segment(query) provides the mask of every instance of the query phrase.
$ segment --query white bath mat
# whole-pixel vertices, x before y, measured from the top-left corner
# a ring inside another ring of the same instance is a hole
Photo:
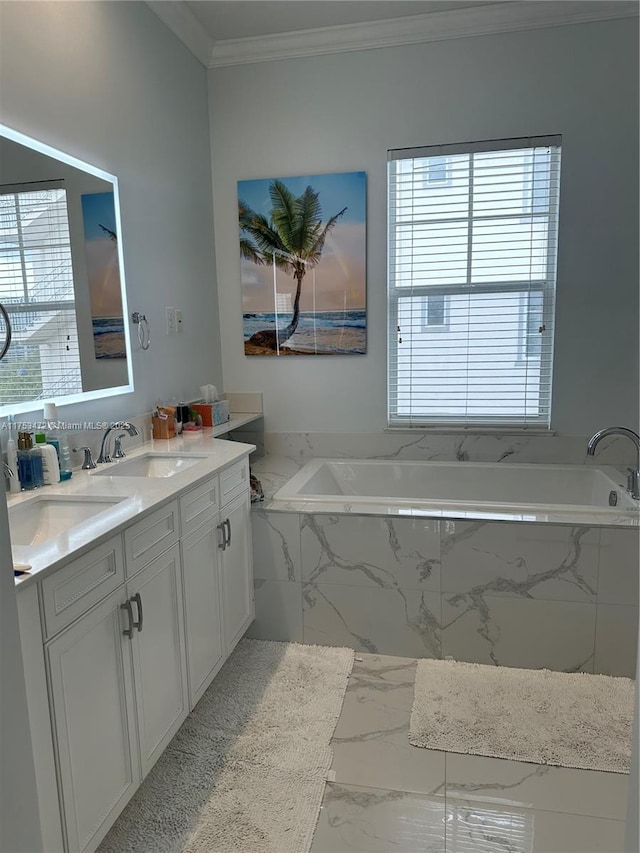
[[[411,744],[424,748],[567,767],[629,773],[635,684],[631,679],[581,673],[571,674],[546,670],[530,670],[438,660],[420,660],[417,669],[409,738]]]
[[[330,741],[340,713],[354,656],[353,650],[253,640],[241,642],[102,843],[98,853],[304,853],[309,851],[322,800],[326,776],[332,761]]]

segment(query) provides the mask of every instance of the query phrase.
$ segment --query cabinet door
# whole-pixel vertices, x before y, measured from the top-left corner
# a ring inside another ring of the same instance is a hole
[[[142,773],[144,778],[187,715],[186,659],[185,654],[179,547],[176,543],[168,551],[156,558],[131,581],[127,585],[127,594],[131,603],[134,621],[136,625],[132,641],[135,688]]]
[[[253,620],[254,612],[253,580],[249,492],[245,493],[223,508],[220,518],[224,529],[226,546],[221,552],[222,607],[226,654],[230,653]]]
[[[113,593],[48,644],[46,650],[50,677],[53,708],[52,716],[59,770],[63,819],[70,853],[94,850],[136,789],[140,781],[129,639],[124,636],[126,616],[121,609],[125,597],[122,589]]]
[[[211,682],[222,663],[224,649],[221,623],[218,554],[219,533],[216,527],[217,513],[211,513],[210,519],[182,539],[182,556],[184,588],[185,623],[190,695],[190,707],[193,708]]]

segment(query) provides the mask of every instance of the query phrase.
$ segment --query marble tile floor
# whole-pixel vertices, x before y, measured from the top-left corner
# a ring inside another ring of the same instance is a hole
[[[354,851],[391,853],[601,853],[617,853],[623,849],[628,779],[626,775],[559,768],[421,749],[409,745],[408,736],[416,661],[411,659],[358,653],[333,741],[334,759],[310,853],[350,853]]]

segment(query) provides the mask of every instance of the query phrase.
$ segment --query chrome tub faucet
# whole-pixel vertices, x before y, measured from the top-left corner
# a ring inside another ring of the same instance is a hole
[[[625,427],[607,427],[597,432],[589,439],[587,447],[587,453],[590,457],[595,455],[595,450],[600,440],[608,436],[615,435],[621,435],[627,437],[634,443],[636,450],[636,469],[628,468],[627,485],[627,490],[631,496],[636,500],[640,500],[640,436],[634,431]]]

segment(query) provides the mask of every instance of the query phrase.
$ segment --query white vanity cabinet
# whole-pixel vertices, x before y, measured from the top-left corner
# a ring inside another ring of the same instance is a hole
[[[136,790],[141,780],[139,763],[133,680],[133,663],[127,638],[123,636],[122,606],[126,597],[123,589],[113,593],[51,641],[46,648],[53,713],[52,718],[57,758],[62,823],[66,833],[66,849],[70,851],[93,850]]]
[[[171,516],[175,535],[164,540],[165,550],[158,555],[156,545],[149,546],[151,561],[141,568],[141,558],[126,563],[125,574],[133,577],[101,603],[86,613],[46,644],[60,781],[62,817],[69,851],[93,851],[188,714],[188,702],[180,553],[178,541],[177,505],[175,501],[125,530],[124,543],[155,541],[160,516],[162,530]],[[44,591],[45,614],[50,607],[51,592],[61,587],[57,576],[69,574],[79,590],[108,573],[95,570],[113,562],[112,552],[123,548],[119,536],[45,579],[53,589]]]
[[[184,598],[191,709],[195,705],[254,618],[253,581],[249,501],[249,464],[244,458],[180,499],[182,531],[181,541],[184,583]]]
[[[219,527],[220,533],[220,561],[221,593],[226,657],[230,654],[255,617],[250,520],[250,501],[248,492],[240,495],[223,508]]]
[[[181,545],[184,588],[184,605],[186,629],[190,700],[191,709],[198,702],[224,661],[224,650],[218,555],[219,481],[217,475],[179,500],[182,530]]]
[[[188,714],[188,699],[180,554],[177,541],[164,553],[157,557],[127,584],[127,606],[131,607],[131,625],[124,629],[132,631],[131,642],[142,779],[146,776]],[[129,620],[129,609],[124,614]]]
[[[175,498],[165,501],[115,535],[18,592],[21,635],[38,788],[40,820],[47,853],[93,853],[250,624],[254,616],[248,462],[246,456]]]

